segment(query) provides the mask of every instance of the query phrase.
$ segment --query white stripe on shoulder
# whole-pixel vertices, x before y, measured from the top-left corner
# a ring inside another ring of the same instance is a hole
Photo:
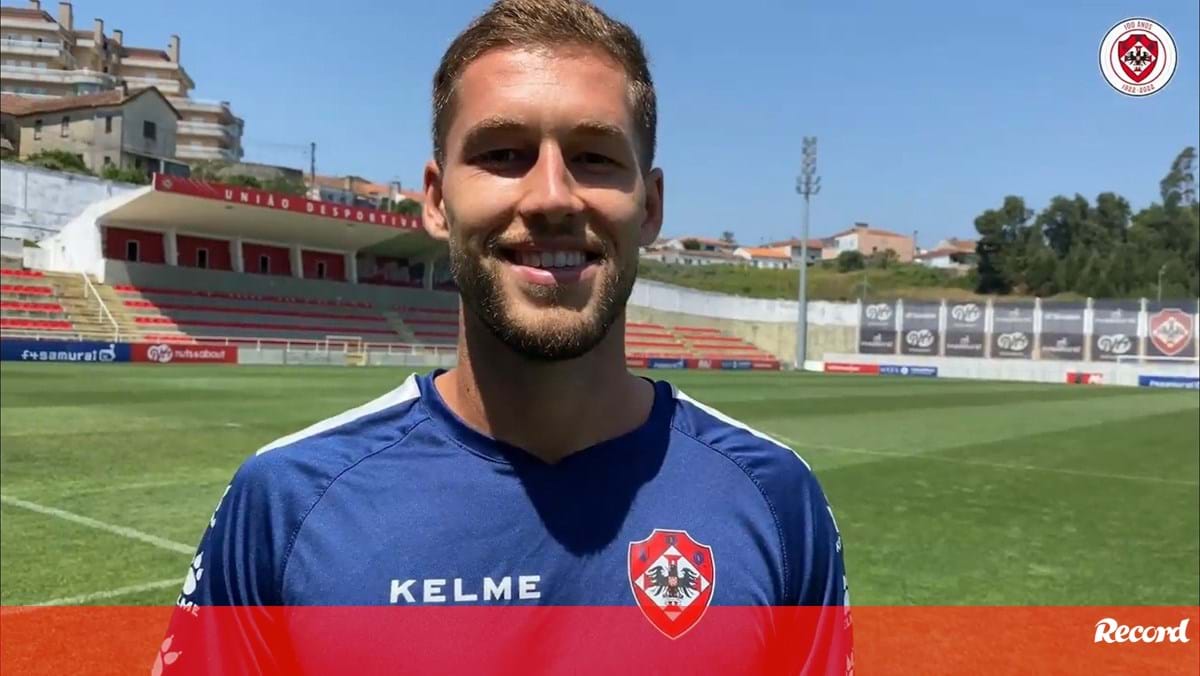
[[[811,467],[797,452],[787,445],[737,420],[726,415],[721,412],[693,399],[672,384],[672,389],[676,399],[686,402],[725,423],[743,430],[758,438],[767,441],[784,449],[801,461],[811,473]]]
[[[421,394],[414,373],[399,387],[367,403],[311,425],[299,431],[276,440],[259,449],[256,455],[300,441],[354,421],[393,406],[418,398]]]

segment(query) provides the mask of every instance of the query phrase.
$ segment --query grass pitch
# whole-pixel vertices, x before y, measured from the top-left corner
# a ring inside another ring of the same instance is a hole
[[[857,605],[916,604],[1196,604],[1200,599],[1200,396],[1193,392],[1117,388],[777,373],[657,372],[692,396],[792,445],[812,465],[826,490],[843,533],[852,600]],[[396,386],[408,372],[391,369],[5,364],[0,372],[0,603],[170,604],[211,511],[240,461],[266,442],[369,400]],[[134,539],[132,531],[157,540]]]

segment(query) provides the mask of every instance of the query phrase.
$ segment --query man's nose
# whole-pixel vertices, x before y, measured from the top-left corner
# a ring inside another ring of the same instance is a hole
[[[567,222],[583,210],[583,203],[577,194],[578,187],[560,148],[556,144],[546,143],[539,151],[536,163],[524,177],[525,189],[518,207],[521,216],[528,221],[544,221],[551,225]]]

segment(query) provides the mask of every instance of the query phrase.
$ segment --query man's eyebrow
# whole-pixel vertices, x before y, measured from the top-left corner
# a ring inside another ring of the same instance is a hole
[[[493,132],[504,131],[519,131],[527,126],[521,121],[515,118],[500,116],[491,116],[481,120],[473,125],[464,135],[463,147],[467,148],[478,142],[481,137]]]
[[[495,132],[512,132],[526,130],[529,126],[520,119],[503,116],[491,116],[481,120],[473,125],[464,135],[463,147],[467,148],[479,142],[480,138]],[[584,119],[574,124],[570,133],[578,135],[604,137],[628,142],[628,136],[622,128],[614,124],[594,119]]]
[[[619,126],[609,123],[597,120],[582,120],[574,126],[573,131],[575,133],[583,135],[607,137],[612,137],[623,141],[627,139],[627,134]]]

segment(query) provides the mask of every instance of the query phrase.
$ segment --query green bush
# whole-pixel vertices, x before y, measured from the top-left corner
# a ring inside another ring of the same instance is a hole
[[[863,255],[857,251],[843,251],[837,256],[836,260],[837,270],[842,273],[858,270],[862,270],[865,266],[865,260]]]
[[[137,167],[128,167],[124,168],[113,165],[107,165],[101,172],[100,176],[104,179],[142,185],[150,184],[150,176],[143,170]]]
[[[54,171],[62,171],[94,176],[93,172],[88,169],[81,156],[60,150],[43,150],[26,157],[22,162]]]

